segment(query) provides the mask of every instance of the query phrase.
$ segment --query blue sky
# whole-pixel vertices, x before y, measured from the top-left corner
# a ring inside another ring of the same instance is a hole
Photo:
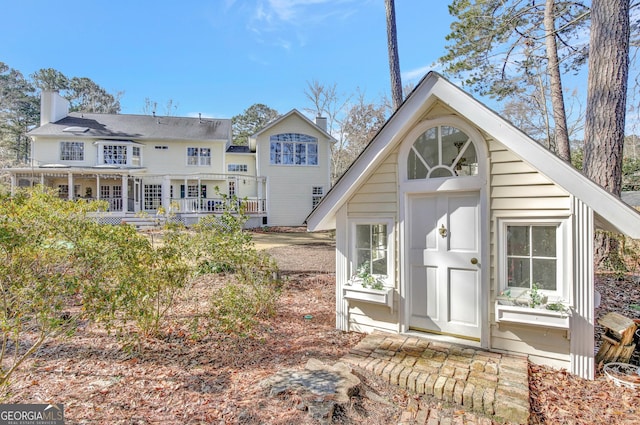
[[[390,92],[384,0],[185,0],[181,1],[63,0],[4,0],[2,6],[3,24],[0,28],[0,61],[28,75],[42,68],[55,68],[69,77],[88,77],[111,93],[124,92],[121,99],[122,113],[142,114],[146,97],[158,102],[158,113],[165,114],[165,104],[171,99],[178,106],[172,114],[184,116],[206,115],[221,118],[230,118],[256,103],[263,103],[283,113],[295,108],[300,110],[312,106],[304,94],[308,82],[315,80],[326,85],[337,85],[338,92],[346,96],[360,89],[374,102]],[[447,10],[448,0],[397,0],[396,7],[400,63],[404,84],[417,82],[443,53],[451,19]]]

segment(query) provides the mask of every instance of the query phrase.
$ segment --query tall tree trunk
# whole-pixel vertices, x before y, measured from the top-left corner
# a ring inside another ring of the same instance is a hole
[[[388,49],[390,72],[392,97],[394,110],[397,110],[403,101],[402,87],[400,71],[398,49],[395,16],[395,9],[394,0],[385,0],[386,16],[387,27]]]
[[[546,51],[550,81],[551,99],[553,110],[555,129],[555,140],[556,152],[559,157],[568,162],[571,161],[570,147],[561,78],[556,40],[555,19],[555,0],[546,0],[544,16],[544,21],[546,45]]]
[[[592,2],[586,115],[584,136],[585,140],[583,170],[586,175],[614,195],[620,195],[622,183],[622,160],[624,137],[629,58],[629,48],[630,26],[629,14],[630,0],[601,0]],[[595,263],[599,267],[618,263],[617,243],[610,240],[610,236],[600,234],[596,239],[595,252]]]

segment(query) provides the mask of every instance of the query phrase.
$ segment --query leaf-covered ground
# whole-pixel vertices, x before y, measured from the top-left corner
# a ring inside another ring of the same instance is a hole
[[[281,368],[302,368],[310,357],[334,363],[360,340],[362,335],[335,331],[334,247],[329,238],[271,244],[263,242],[267,234],[256,234],[257,242],[278,259],[286,283],[276,317],[261,324],[252,336],[239,337],[215,333],[204,334],[201,323],[193,321],[194,313],[202,311],[213,288],[224,283],[224,275],[211,275],[199,280],[189,295],[182,298],[171,314],[173,325],[165,327],[163,338],[144,340],[137,345],[123,347],[122,341],[94,326],[83,324],[72,338],[49,342],[15,374],[4,403],[64,403],[67,424],[199,424],[203,423],[280,424],[309,424],[313,422],[301,408],[299,393],[272,398],[258,383]],[[586,381],[560,371],[538,366],[530,366],[530,383],[532,394],[532,423],[567,424],[597,424],[640,423],[640,398],[635,390],[617,387],[600,375],[595,381]],[[417,397],[382,382],[377,377],[362,375],[370,397],[357,397],[349,407],[336,412],[337,423],[397,424],[401,412]],[[598,288],[604,297],[598,316],[610,311],[618,311],[630,317],[639,316],[629,305],[640,302],[639,285],[631,280],[599,278]]]

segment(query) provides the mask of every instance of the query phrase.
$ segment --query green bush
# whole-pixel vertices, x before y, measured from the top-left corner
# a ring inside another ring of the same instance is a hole
[[[262,318],[270,317],[274,314],[280,289],[277,266],[274,260],[265,253],[257,251],[253,243],[250,233],[243,230],[247,217],[236,206],[243,204],[235,198],[228,198],[227,203],[228,207],[221,216],[209,216],[202,219],[194,228],[195,233],[194,242],[198,248],[197,262],[200,271],[223,272],[233,272],[233,280],[215,292],[211,300],[211,308],[207,316],[211,321],[210,325],[214,328],[228,333],[246,334]]]

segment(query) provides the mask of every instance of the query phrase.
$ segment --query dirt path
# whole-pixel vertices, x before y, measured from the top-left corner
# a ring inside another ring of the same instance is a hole
[[[297,245],[322,244],[335,247],[335,241],[332,233],[328,232],[317,232],[296,231],[292,232],[281,233],[269,232],[253,232],[252,235],[254,243],[258,249],[268,249],[278,247]]]
[[[335,241],[332,233],[326,232],[311,233],[304,231],[294,231],[277,233],[273,232],[256,232],[252,233],[253,240],[257,249],[266,251],[277,260],[280,272],[285,275],[303,273],[315,274],[319,273],[326,274],[335,274]]]

